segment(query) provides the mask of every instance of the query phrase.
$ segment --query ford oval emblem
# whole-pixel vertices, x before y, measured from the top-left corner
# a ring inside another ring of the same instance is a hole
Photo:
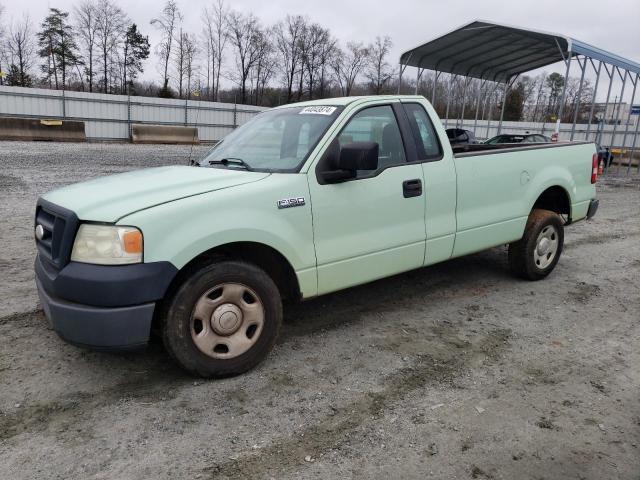
[[[42,225],[38,224],[35,229],[35,235],[38,240],[42,240],[44,237],[44,228]]]

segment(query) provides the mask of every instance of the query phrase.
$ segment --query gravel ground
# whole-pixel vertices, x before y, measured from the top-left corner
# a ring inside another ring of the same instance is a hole
[[[498,248],[286,308],[283,336],[268,360],[247,375],[220,381],[193,380],[177,369],[156,342],[139,354],[113,355],[83,351],[62,342],[49,328],[37,304],[33,279],[32,211],[38,194],[67,183],[135,168],[187,162],[189,147],[2,142],[0,157],[0,214],[2,222],[0,261],[0,400],[0,478],[193,479],[426,478],[451,479],[640,479],[640,178],[609,178],[599,184],[600,210],[594,221],[578,223],[566,230],[566,249],[556,270],[544,281],[532,283],[514,279],[507,273],[505,248]]]

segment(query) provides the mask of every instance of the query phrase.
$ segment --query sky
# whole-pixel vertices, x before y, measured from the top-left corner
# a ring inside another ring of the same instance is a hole
[[[371,0],[227,0],[226,4],[235,10],[254,13],[264,24],[273,24],[288,14],[301,14],[329,28],[337,38],[344,42],[352,40],[369,43],[377,36],[390,35],[394,44],[389,63],[395,65],[402,52],[474,20],[479,19],[567,35],[624,57],[640,62],[640,0],[510,0],[450,0],[446,1],[426,0],[396,0],[392,2]],[[145,35],[149,35],[152,46],[158,43],[159,35],[149,22],[155,16],[159,15],[164,0],[115,0]],[[51,6],[70,11],[77,2],[73,0],[0,0],[5,9],[5,19],[20,18],[25,12],[38,25]],[[184,17],[183,29],[201,33],[201,11],[211,0],[177,0]],[[159,58],[153,53],[146,65],[144,79],[157,79]],[[544,70],[563,72],[563,67],[557,65]]]

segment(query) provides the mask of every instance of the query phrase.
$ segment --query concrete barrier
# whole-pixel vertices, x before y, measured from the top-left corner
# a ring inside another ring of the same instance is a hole
[[[197,127],[178,126],[151,125],[147,124],[133,124],[131,127],[131,139],[133,143],[148,143],[171,144],[198,144],[199,140]]]
[[[85,128],[84,122],[80,121],[58,120],[42,120],[25,118],[5,117],[0,117],[0,140],[14,140],[83,142],[86,141]]]

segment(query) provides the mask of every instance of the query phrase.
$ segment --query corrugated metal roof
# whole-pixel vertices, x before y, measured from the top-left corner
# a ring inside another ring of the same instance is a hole
[[[566,36],[477,20],[401,54],[400,64],[505,83],[512,76],[562,61],[569,56],[583,55],[640,74],[640,64]]]

